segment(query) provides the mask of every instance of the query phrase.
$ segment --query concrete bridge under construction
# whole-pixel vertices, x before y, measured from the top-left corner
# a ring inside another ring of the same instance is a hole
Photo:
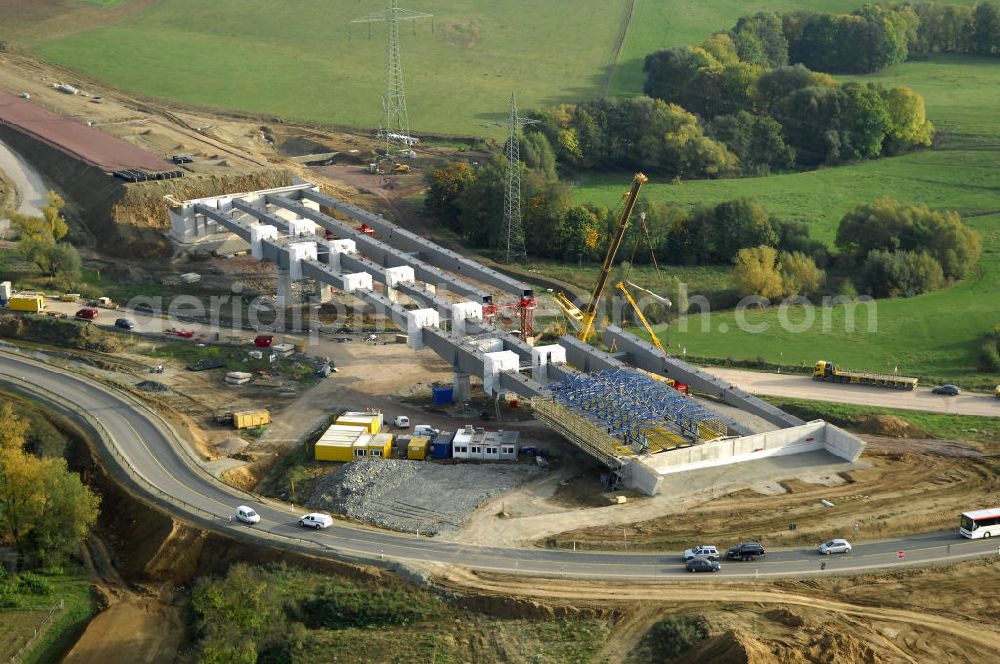
[[[411,349],[430,348],[454,368],[456,399],[468,399],[472,375],[482,378],[484,390],[494,397],[509,392],[532,400],[536,417],[606,466],[621,484],[653,495],[667,475],[688,469],[822,449],[852,462],[860,455],[865,443],[829,423],[818,421],[807,423],[679,359],[664,353],[615,325],[603,329],[603,342],[619,351],[609,354],[566,334],[554,344],[532,346],[524,336],[505,331],[491,321],[504,298],[529,315],[536,302],[532,287],[399,227],[380,216],[321,192],[316,185],[304,183],[282,188],[183,201],[168,198],[172,238],[181,245],[232,232],[249,244],[253,257],[276,265],[279,306],[292,304],[292,282],[311,280],[326,294],[329,286],[355,297],[404,332]],[[772,431],[754,432],[727,413],[734,407],[770,424]],[[654,377],[672,378],[713,399],[685,396]]]

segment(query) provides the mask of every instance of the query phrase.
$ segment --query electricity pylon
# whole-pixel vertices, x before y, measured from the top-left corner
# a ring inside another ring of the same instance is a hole
[[[434,15],[398,8],[398,0],[388,0],[387,9],[351,21],[351,24],[383,22],[387,23],[387,61],[385,73],[385,87],[382,98],[382,114],[377,134],[380,140],[384,142],[386,156],[391,156],[394,146],[403,149],[410,149],[418,140],[410,135],[403,83],[403,73],[400,52],[399,21],[413,21],[425,18],[433,18]]]
[[[507,124],[508,136],[505,147],[507,162],[505,183],[504,218],[507,237],[506,244],[506,259],[508,263],[515,259],[523,262],[527,261],[525,242],[525,237],[522,219],[519,146],[521,129],[524,125],[533,124],[539,121],[519,117],[517,108],[516,97],[512,92]]]

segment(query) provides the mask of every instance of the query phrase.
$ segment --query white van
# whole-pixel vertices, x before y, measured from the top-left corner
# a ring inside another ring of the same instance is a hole
[[[328,515],[320,513],[312,513],[301,516],[298,522],[301,527],[310,527],[316,529],[324,529],[332,525],[333,519]]]
[[[440,433],[440,430],[432,427],[432,426],[424,424],[414,426],[413,435],[416,436],[424,436],[431,437],[435,436]]]
[[[236,519],[242,522],[252,525],[258,523],[260,520],[260,516],[251,508],[247,506],[239,506],[236,508],[235,515]]]
[[[408,417],[404,415],[400,415],[395,417],[394,422],[394,427],[404,429],[409,428],[410,422]]]

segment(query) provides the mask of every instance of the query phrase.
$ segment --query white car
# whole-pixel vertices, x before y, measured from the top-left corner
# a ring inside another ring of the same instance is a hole
[[[414,427],[413,434],[415,436],[421,436],[432,437],[438,435],[441,431],[429,425],[423,424],[419,424]]]
[[[720,558],[717,547],[713,545],[700,545],[693,548],[685,550],[683,554],[684,561],[689,561],[697,557],[703,557],[709,560],[716,561]]]
[[[403,415],[395,416],[394,423],[394,427],[403,429],[409,428],[410,422],[408,416]]]
[[[332,525],[333,519],[328,515],[320,513],[311,513],[303,516],[298,520],[299,525],[303,527],[310,527],[316,529],[324,529]]]
[[[247,506],[238,506],[235,511],[235,516],[237,520],[252,525],[260,522],[260,516],[253,509]]]
[[[829,555],[833,553],[850,553],[852,549],[851,543],[844,539],[833,539],[818,546],[818,552],[822,555]]]

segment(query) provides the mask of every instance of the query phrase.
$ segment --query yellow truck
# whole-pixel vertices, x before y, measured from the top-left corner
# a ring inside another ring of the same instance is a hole
[[[40,293],[25,293],[27,292],[15,294],[8,300],[8,309],[12,311],[39,313],[45,308],[44,295]]]
[[[917,385],[919,379],[900,375],[871,372],[859,372],[842,369],[833,363],[825,360],[821,360],[816,362],[812,375],[813,380],[835,383],[865,385],[894,389],[913,390]]]

